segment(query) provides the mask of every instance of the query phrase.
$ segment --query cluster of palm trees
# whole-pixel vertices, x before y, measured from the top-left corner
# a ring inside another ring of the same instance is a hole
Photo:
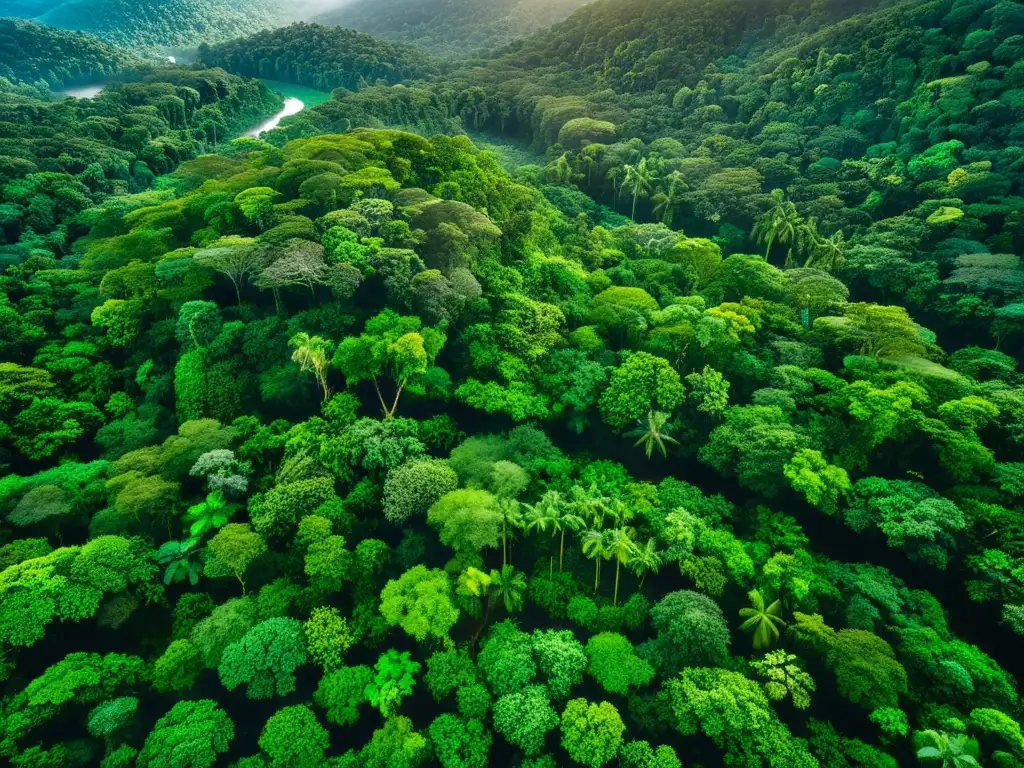
[[[624,501],[603,495],[594,484],[587,488],[577,484],[566,493],[550,489],[534,504],[522,504],[525,514],[518,511],[506,517],[506,522],[511,528],[558,537],[558,571],[563,572],[566,536],[570,533],[578,534],[583,554],[595,563],[593,595],[599,592],[602,561],[615,560],[613,606],[617,606],[622,566],[626,567],[639,578],[638,588],[642,588],[647,573],[657,573],[666,560],[666,552],[658,548],[657,538],[652,536],[642,543],[637,542],[637,530],[630,524],[635,514]],[[751,605],[738,611],[743,621],[739,628],[752,633],[753,647],[757,650],[768,649],[778,641],[785,626],[782,602],[777,599],[769,603],[756,588],[747,594]],[[484,599],[500,596],[509,612],[521,610],[525,579],[507,560],[507,549],[503,546],[503,565],[501,571],[491,571],[489,578],[484,574],[477,595]],[[512,532],[506,527],[503,531],[503,545]],[[554,572],[554,557],[550,555],[549,572]]]
[[[617,605],[622,567],[625,566],[641,579],[640,586],[648,572],[657,572],[663,562],[663,553],[658,549],[656,540],[653,536],[643,545],[636,543],[637,531],[629,524],[634,514],[624,502],[604,496],[592,485],[588,490],[577,484],[566,494],[553,490],[548,490],[537,503],[526,507],[525,528],[559,537],[559,571],[563,571],[566,533],[579,533],[584,556],[595,561],[594,595],[599,591],[602,561],[614,559],[616,567],[613,605]],[[549,567],[553,570],[554,554]]]
[[[642,158],[635,164],[625,164],[614,168],[608,173],[613,182],[613,190],[616,203],[623,190],[631,196],[631,219],[636,222],[636,209],[638,200],[641,195],[647,196],[651,201],[653,214],[663,223],[671,229],[677,212],[684,202],[684,194],[688,188],[681,173],[675,170],[663,178],[658,178],[648,164],[646,158]]]
[[[978,743],[964,734],[953,734],[929,729],[917,733],[915,737],[916,755],[922,762],[935,762],[943,768],[975,768],[981,764],[977,761]],[[744,620],[738,628],[753,633],[753,649],[765,651],[777,642],[786,624],[782,617],[783,609],[781,601],[777,599],[769,604],[757,589],[747,593],[752,606],[740,609],[739,614]]]
[[[804,261],[799,266],[830,270],[841,266],[845,258],[845,242],[842,232],[838,231],[826,238],[818,232],[814,217],[802,217],[791,200],[787,200],[782,190],[776,189],[771,192],[772,204],[755,222],[751,237],[759,243],[766,245],[765,260],[769,259],[773,245],[787,246],[785,268],[798,267],[798,257],[804,257]]]
[[[648,197],[651,202],[654,215],[667,226],[671,227],[677,213],[684,201],[684,194],[688,188],[681,173],[675,170],[663,178],[658,178],[646,158],[641,158],[634,164],[629,163],[613,166],[607,173],[606,178],[612,182],[614,200],[616,205],[625,192],[631,199],[631,220],[636,221],[637,204],[641,196]],[[567,151],[547,166],[546,175],[549,181],[559,184],[569,185],[586,178],[587,189],[591,188],[592,170],[599,164],[593,155],[582,152],[571,158]]]
[[[819,233],[814,217],[803,217],[781,189],[771,192],[771,205],[756,221],[750,237],[766,247],[765,260],[770,256],[773,246],[786,246],[785,268],[800,266],[831,270],[841,266],[845,259],[845,240],[842,232],[838,231],[827,237]],[[631,197],[630,218],[636,222],[637,203],[641,196],[649,198],[654,216],[671,229],[689,188],[682,174],[678,170],[659,178],[644,156],[635,162],[613,166],[606,175],[612,182],[614,200],[616,204],[624,193]],[[582,152],[570,159],[570,153],[564,153],[547,167],[548,178],[555,183],[572,184],[586,177],[589,189],[591,173],[597,162],[592,155]]]

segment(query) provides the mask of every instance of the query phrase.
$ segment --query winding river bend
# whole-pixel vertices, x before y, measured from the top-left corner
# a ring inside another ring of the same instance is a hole
[[[275,128],[281,120],[285,117],[296,114],[302,110],[305,105],[303,101],[294,97],[289,97],[285,99],[283,109],[274,115],[259,123],[245,133],[246,136],[257,137],[264,132]]]
[[[283,118],[296,114],[306,107],[314,107],[330,99],[331,93],[279,81],[266,79],[260,81],[267,87],[277,91],[285,97],[283,108],[276,114],[260,122],[245,132],[246,136],[255,137],[276,127]]]

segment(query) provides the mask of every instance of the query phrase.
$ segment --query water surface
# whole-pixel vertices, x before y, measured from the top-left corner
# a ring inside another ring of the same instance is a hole
[[[94,84],[90,85],[80,86],[64,89],[57,92],[63,96],[78,98],[92,98],[96,96],[104,90],[106,84]]]
[[[259,123],[246,132],[245,136],[256,137],[266,131],[275,128],[284,117],[294,115],[306,107],[314,107],[330,99],[331,94],[327,92],[274,80],[261,79],[262,83],[269,88],[278,92],[285,97],[283,110]]]
[[[285,117],[296,114],[304,108],[304,102],[294,97],[285,98],[283,109],[274,115],[262,121],[245,133],[246,136],[257,137],[264,132],[275,128],[281,120]]]

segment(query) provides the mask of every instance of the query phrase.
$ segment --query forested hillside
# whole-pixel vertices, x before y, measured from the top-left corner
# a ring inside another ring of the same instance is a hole
[[[392,85],[407,79],[422,78],[432,73],[434,67],[422,54],[405,46],[374,38],[352,30],[314,24],[298,23],[285,28],[270,31],[213,46],[201,45],[198,54],[199,61],[210,66],[221,66],[243,75],[281,80],[322,90],[341,88],[355,90],[378,83]]]
[[[54,87],[101,80],[139,62],[131,54],[102,42],[86,34],[61,30],[33,23],[11,19],[0,19],[0,76],[14,83],[21,82]]]
[[[589,0],[353,0],[317,16],[315,20],[319,23],[353,28],[379,37],[411,43],[442,53],[460,55],[486,48],[492,48],[529,35],[563,20]]]
[[[1024,278],[1012,256],[1024,246],[1021,147],[1024,8],[1017,2],[942,2],[869,5],[861,14],[835,21],[837,14],[863,9],[864,3],[839,5],[786,4],[793,16],[769,15],[775,3],[728,0],[694,6],[689,0],[601,0],[505,56],[452,72],[415,94],[377,91],[345,98],[350,104],[322,106],[324,116],[370,124],[372,115],[402,115],[403,126],[422,121],[428,133],[455,116],[468,128],[526,137],[553,162],[533,175],[536,183],[567,184],[631,216],[714,238],[729,251],[765,250],[788,263],[812,266],[828,261],[862,297],[909,304],[927,327],[955,335],[958,344],[1000,342],[1015,325]],[[757,222],[764,215],[786,223],[793,243],[770,246]]]
[[[0,229],[0,262],[13,264],[37,250],[67,255],[74,239],[94,223],[78,220],[78,214],[110,196],[146,191],[157,176],[233,137],[279,107],[282,99],[259,83],[221,70],[144,66],[89,36],[59,31],[29,23],[0,21],[0,35],[4,53],[11,52],[6,79],[0,77]],[[132,71],[120,73],[129,81],[111,81],[95,99],[64,99],[47,91],[47,85],[116,73],[129,64]]]
[[[1024,5],[1006,0],[909,0],[903,3],[784,0],[596,0],[553,29],[471,61],[435,59],[353,32],[303,24],[204,49],[200,66],[125,70],[95,99],[59,99],[36,82],[50,63],[23,63],[0,83],[0,754],[13,767],[274,768],[712,768],[1024,768],[1019,646],[1024,623],[1024,147]],[[249,74],[342,89],[256,138],[235,138],[281,102]],[[71,73],[107,65],[106,48],[56,35]],[[530,163],[510,171],[461,132],[519,142]],[[6,25],[15,50],[35,50],[43,30]]]
[[[131,48],[154,48],[194,46],[202,42],[217,42],[285,23],[292,18],[290,4],[284,0],[55,0],[44,2],[32,0],[5,0],[0,15],[31,18],[46,25],[89,33],[107,42]]]

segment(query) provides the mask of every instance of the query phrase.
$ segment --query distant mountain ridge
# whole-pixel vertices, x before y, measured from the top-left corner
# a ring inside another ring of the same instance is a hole
[[[450,54],[466,54],[477,50],[499,46],[531,34],[561,21],[591,0],[355,0],[347,5],[320,14],[314,20],[320,23],[347,27],[388,39],[417,44],[429,49]]]
[[[291,4],[284,0],[58,0],[54,3],[37,0],[9,0],[4,3],[3,15],[30,19],[57,28],[87,32],[106,42],[139,49],[190,47],[203,42],[218,42],[287,23],[294,15]]]

